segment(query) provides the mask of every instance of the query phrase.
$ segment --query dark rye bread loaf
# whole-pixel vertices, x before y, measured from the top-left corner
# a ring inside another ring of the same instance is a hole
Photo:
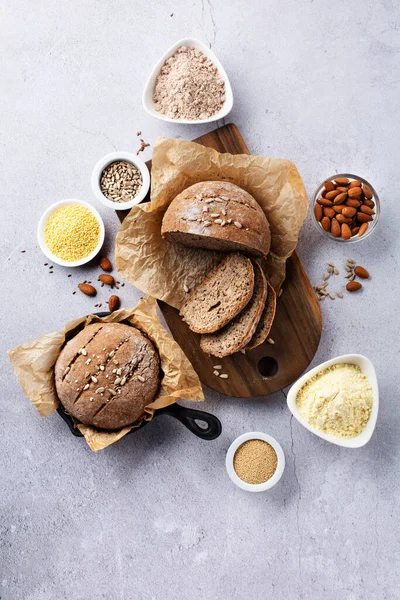
[[[266,299],[267,293],[267,281],[259,264],[255,262],[254,267],[255,275],[254,290],[252,298],[242,312],[222,329],[212,334],[201,335],[200,344],[203,351],[214,356],[221,358],[233,354],[246,346],[250,341],[256,329],[262,314]]]
[[[124,324],[108,323],[95,323],[87,326],[64,346],[55,365],[55,382],[57,394],[66,411],[82,423],[104,429],[113,430],[132,424],[143,415],[144,407],[152,402],[156,395],[160,384],[160,360],[152,342],[136,328]]]
[[[177,242],[187,246],[220,251],[238,251],[252,256],[261,257],[268,254],[271,240],[270,229],[266,216],[257,201],[243,189],[231,183],[222,181],[209,181],[195,184],[183,191],[172,201],[163,218],[161,231],[162,237],[170,241]]]
[[[250,350],[262,344],[267,338],[270,332],[275,315],[276,307],[276,295],[275,291],[267,280],[268,291],[266,303],[256,330],[248,345],[246,346],[246,350]]]
[[[238,314],[247,304],[253,295],[254,279],[254,270],[251,260],[238,253],[231,253],[226,256],[195,290],[180,310],[180,314],[192,331],[199,333],[211,333],[220,329]]]

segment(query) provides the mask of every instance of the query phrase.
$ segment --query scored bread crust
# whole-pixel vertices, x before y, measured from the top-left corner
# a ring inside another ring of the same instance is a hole
[[[154,400],[160,385],[160,359],[152,342],[139,330],[128,325],[113,323],[95,323],[87,326],[65,344],[57,360],[54,373],[56,389],[58,397],[67,412],[82,423],[103,429],[114,430],[135,423],[143,414],[144,408]]]
[[[248,344],[245,349],[250,350],[255,348],[263,343],[269,335],[274,320],[276,309],[276,294],[274,289],[267,280],[268,291],[266,303],[255,333]]]
[[[254,268],[250,259],[238,253],[231,253],[226,256],[206,277],[180,309],[180,314],[191,330],[197,333],[212,333],[220,329],[242,311],[252,298],[254,287]],[[221,290],[216,290],[218,282],[222,285],[221,278],[226,268],[229,279],[227,283]],[[239,280],[238,268],[243,269],[242,278]],[[208,324],[202,322],[205,317],[209,318]],[[228,306],[224,306],[230,297]],[[235,295],[235,303],[231,297]],[[217,296],[212,293],[215,289]]]
[[[202,335],[200,339],[200,346],[203,351],[214,356],[221,358],[235,353],[244,348],[249,343],[255,332],[264,308],[267,295],[267,281],[262,269],[258,263],[254,261],[255,279],[253,297],[241,313],[223,328],[215,333],[208,335]],[[238,340],[233,339],[229,340],[237,329],[244,322],[245,329]]]
[[[237,251],[257,257],[262,257],[267,255],[270,249],[271,237],[269,224],[265,215],[259,204],[249,193],[232,183],[223,181],[208,181],[194,184],[179,194],[170,204],[163,218],[161,232],[163,238],[192,247],[221,251]]]

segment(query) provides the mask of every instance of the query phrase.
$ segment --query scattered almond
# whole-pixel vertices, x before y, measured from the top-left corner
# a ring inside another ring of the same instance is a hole
[[[352,281],[346,284],[346,290],[350,292],[354,292],[359,290],[362,288],[362,284],[356,281]]]
[[[112,271],[112,265],[109,259],[105,257],[104,257],[102,258],[101,259],[99,265],[102,270],[107,272]]]
[[[111,313],[112,312],[118,309],[120,305],[120,299],[117,295],[113,295],[109,298],[108,302],[108,306]]]
[[[370,276],[368,271],[364,268],[360,266],[356,266],[354,269],[354,273],[359,277],[363,279],[368,279]]]
[[[96,293],[96,289],[92,285],[85,283],[81,283],[77,285],[79,286],[78,287],[81,292],[88,296],[95,296],[97,292]]]
[[[111,275],[105,274],[101,274],[100,276],[99,274],[98,280],[107,285],[114,285],[115,283],[114,277]]]

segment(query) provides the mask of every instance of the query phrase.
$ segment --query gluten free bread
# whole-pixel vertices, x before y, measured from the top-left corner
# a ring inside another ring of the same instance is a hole
[[[152,342],[140,330],[127,325],[115,323],[95,323],[87,326],[68,342],[62,350],[55,366],[55,382],[57,394],[66,411],[80,422],[103,429],[114,430],[134,423],[143,415],[145,406],[151,403],[158,391],[160,383],[160,362],[158,354]]]
[[[195,184],[183,191],[172,201],[163,218],[161,231],[162,237],[170,241],[180,243],[187,246],[220,251],[236,251],[256,257],[266,256],[269,251],[271,238],[269,224],[263,211],[255,199],[243,189],[231,183],[222,181],[209,181]]]
[[[220,329],[240,313],[252,298],[254,285],[254,270],[250,259],[238,253],[231,253],[226,256],[217,267],[213,270],[193,293],[187,301],[181,308],[180,313],[183,319],[189,326],[192,331],[199,333],[211,333]]]
[[[267,294],[267,282],[263,272],[259,264],[254,262],[255,279],[253,295],[250,301],[237,317],[232,320],[225,327],[212,334],[201,335],[200,346],[203,351],[217,357],[222,358],[238,351],[246,346],[252,338],[255,332],[259,322],[265,305]]]
[[[267,298],[264,309],[257,327],[255,333],[246,347],[246,350],[250,350],[260,345],[265,341],[269,334],[274,320],[276,309],[276,295],[275,291],[267,280],[268,293],[267,291]]]

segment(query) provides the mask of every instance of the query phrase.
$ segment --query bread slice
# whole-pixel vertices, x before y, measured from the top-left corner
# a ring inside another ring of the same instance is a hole
[[[163,218],[161,232],[164,239],[191,247],[220,251],[228,251],[241,252],[250,256],[261,257],[265,256],[269,253],[271,237],[269,224],[264,212],[259,204],[248,192],[229,182],[223,181],[207,181],[195,184],[181,192],[170,204]]]
[[[265,341],[269,334],[274,320],[276,308],[276,295],[275,291],[267,280],[268,291],[266,303],[256,330],[248,345],[246,346],[246,350],[252,349],[260,345]]]
[[[254,290],[252,298],[242,312],[222,329],[211,335],[202,335],[200,341],[200,345],[203,351],[214,356],[221,358],[233,354],[246,346],[251,339],[256,329],[262,314],[267,294],[267,282],[259,263],[253,263],[255,274]]]
[[[197,333],[211,333],[220,329],[244,309],[252,297],[254,286],[254,270],[250,259],[238,253],[233,253],[227,255],[222,261],[206,278],[196,289],[180,309],[180,314],[191,330]]]

